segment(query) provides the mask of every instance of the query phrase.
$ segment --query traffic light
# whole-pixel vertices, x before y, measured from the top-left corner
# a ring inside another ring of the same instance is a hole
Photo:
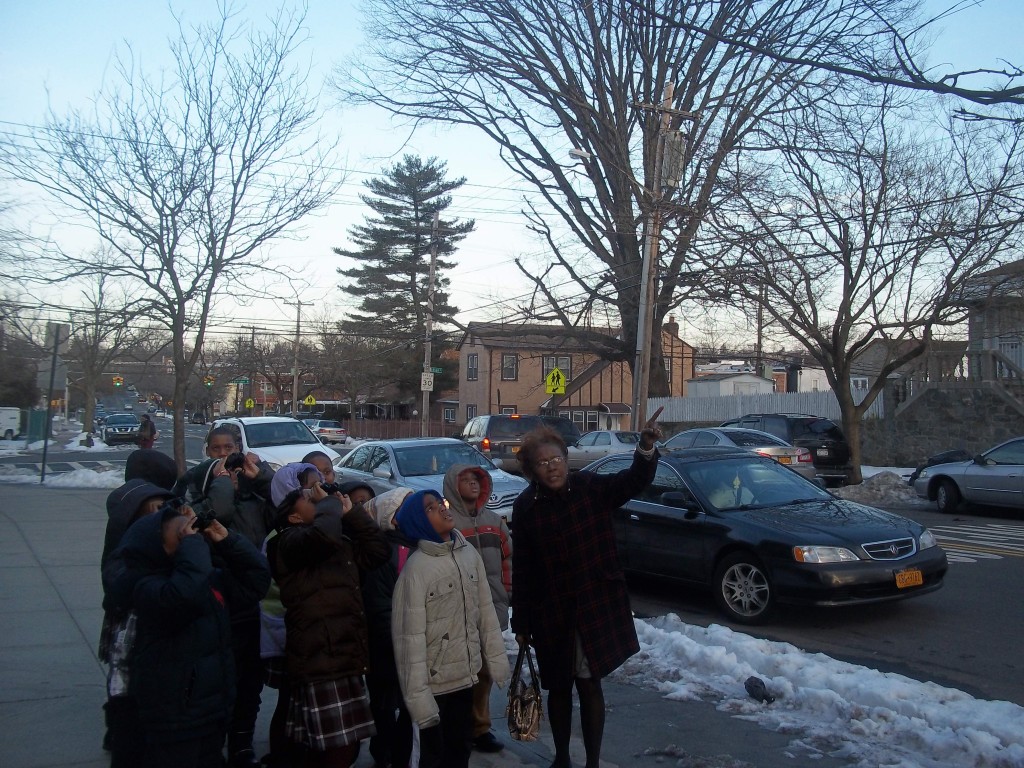
[[[214,377],[210,376],[205,376],[203,380],[204,385],[208,388],[212,388],[214,381]]]
[[[113,376],[112,379],[113,386],[116,388],[122,387],[124,382],[123,376]]]

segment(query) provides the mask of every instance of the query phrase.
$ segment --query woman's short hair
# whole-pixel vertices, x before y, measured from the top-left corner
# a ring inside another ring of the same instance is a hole
[[[533,480],[535,476],[534,471],[538,453],[542,446],[548,445],[557,447],[563,456],[567,456],[567,449],[564,439],[558,431],[548,426],[536,428],[525,435],[519,451],[517,455],[520,463],[523,474],[528,480]]]
[[[225,424],[214,428],[208,433],[205,439],[205,444],[208,445],[214,437],[221,436],[228,436],[234,443],[237,446],[241,445],[241,434],[234,426]]]

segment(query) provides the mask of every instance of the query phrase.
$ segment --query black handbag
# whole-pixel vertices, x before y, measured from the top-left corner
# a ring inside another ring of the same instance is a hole
[[[521,741],[536,741],[539,735],[540,725],[543,714],[541,691],[532,653],[528,645],[521,645],[519,651],[509,687],[509,701],[506,713],[509,731],[513,739]],[[524,656],[528,663],[530,682],[523,680],[523,668]]]

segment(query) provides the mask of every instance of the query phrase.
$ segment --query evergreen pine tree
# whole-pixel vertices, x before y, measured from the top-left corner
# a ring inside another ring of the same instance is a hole
[[[409,351],[408,361],[397,374],[397,384],[403,392],[419,391],[419,376],[422,366],[422,346],[427,316],[433,216],[436,211],[442,214],[452,203],[451,192],[465,184],[465,178],[446,179],[446,164],[435,158],[424,159],[407,154],[401,161],[364,184],[369,192],[359,197],[376,214],[365,217],[363,224],[351,227],[348,234],[354,247],[333,249],[337,255],[356,261],[359,265],[350,269],[338,268],[338,273],[351,281],[340,284],[341,290],[357,299],[341,327],[351,332],[391,339]],[[449,303],[448,287],[451,281],[443,274],[455,264],[444,258],[456,252],[456,245],[475,229],[475,222],[447,219],[440,217],[434,282],[433,325],[435,331],[450,324],[458,310]]]

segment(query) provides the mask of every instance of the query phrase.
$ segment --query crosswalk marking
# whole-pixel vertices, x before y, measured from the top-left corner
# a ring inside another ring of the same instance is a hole
[[[1006,557],[1024,557],[1024,525],[999,523],[985,524],[948,525],[929,527],[946,553],[950,563],[971,563],[983,560],[994,560]]]

